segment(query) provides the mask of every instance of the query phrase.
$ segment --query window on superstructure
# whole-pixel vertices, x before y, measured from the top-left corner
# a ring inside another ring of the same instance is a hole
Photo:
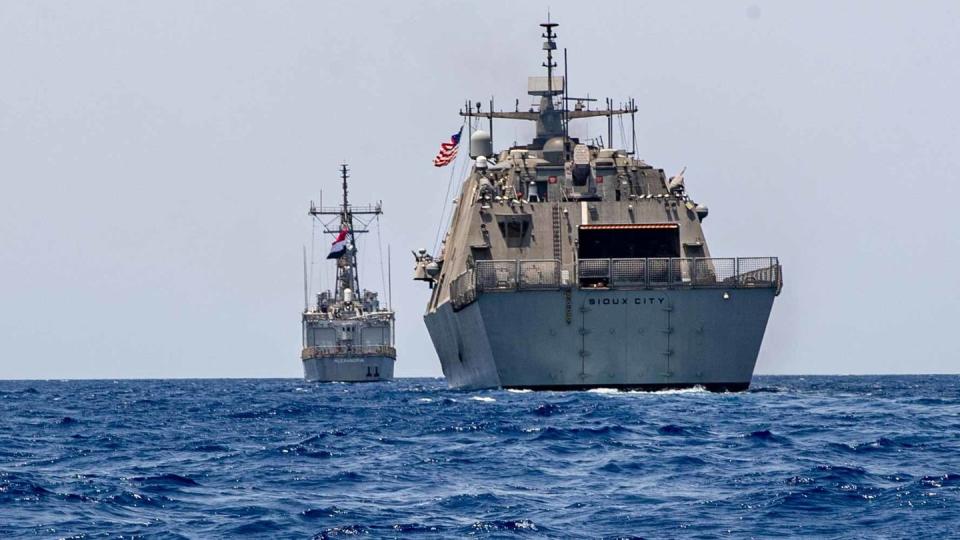
[[[498,224],[501,234],[507,247],[522,247],[527,243],[530,226],[530,221],[526,219],[505,219],[499,221]]]

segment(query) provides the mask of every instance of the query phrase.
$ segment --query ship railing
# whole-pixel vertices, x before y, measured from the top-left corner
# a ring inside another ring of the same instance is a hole
[[[468,269],[456,277],[450,284],[450,300],[454,310],[459,310],[475,301],[479,293],[486,292],[526,290],[542,290],[559,289],[561,282],[561,266],[558,260],[489,260],[475,261],[473,269]]]
[[[477,293],[476,280],[476,275],[474,269],[468,269],[452,280],[450,287],[450,298],[451,304],[454,310],[459,310],[476,300]]]
[[[541,260],[484,260],[475,262],[476,288],[479,292],[494,291],[554,289],[560,287],[560,262],[555,260],[539,259]]]
[[[777,257],[752,257],[748,258],[624,258],[580,259],[577,263],[577,282],[581,288],[640,288],[649,289],[692,288],[774,288],[779,295],[782,284],[781,268]],[[452,280],[450,287],[450,299],[453,309],[457,311],[473,303],[481,293],[526,290],[557,290],[563,287],[561,264],[555,260],[485,260],[475,262],[474,267],[465,271]]]
[[[381,355],[393,358],[396,358],[396,352],[394,347],[387,345],[370,345],[366,346],[361,345],[357,346],[308,346],[303,349],[302,354],[302,359],[320,358],[341,356],[348,355]]]
[[[583,288],[680,288],[684,287],[699,288],[776,288],[778,293],[782,285],[781,270],[777,257],[752,257],[748,258],[674,258],[582,259],[578,261],[578,284]]]

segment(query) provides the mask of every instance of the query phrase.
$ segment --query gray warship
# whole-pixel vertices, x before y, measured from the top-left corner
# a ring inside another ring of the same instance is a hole
[[[546,77],[530,77],[527,93],[540,102],[525,110],[501,111],[468,102],[460,113],[467,124],[472,165],[463,183],[440,252],[435,256],[422,249],[415,253],[415,279],[428,282],[432,292],[424,319],[450,387],[468,389],[496,387],[553,390],[607,388],[651,390],[700,386],[716,391],[740,391],[748,389],[772,306],[782,287],[781,265],[776,257],[712,257],[701,226],[709,211],[687,192],[683,171],[673,177],[637,158],[635,128],[631,127],[632,149],[612,147],[614,118],[635,120],[637,108],[633,99],[615,108],[611,99],[591,110],[593,100],[568,96],[565,50],[563,76],[555,76],[556,23],[546,22],[543,26]],[[493,152],[493,119],[535,121],[537,134],[531,143]],[[607,139],[580,140],[569,135],[569,121],[593,117],[607,117]],[[487,118],[488,130],[476,129]],[[621,142],[626,146],[626,134],[621,126]]]
[[[336,283],[334,291],[324,291],[317,294],[312,306],[307,299],[306,256],[304,260],[304,283],[305,303],[302,319],[303,348],[301,356],[305,377],[308,381],[331,382],[368,382],[392,380],[396,355],[394,344],[394,311],[381,306],[376,291],[360,290],[355,235],[368,232],[367,225],[356,226],[355,220],[360,221],[359,216],[379,217],[382,213],[381,203],[359,207],[351,205],[348,200],[348,167],[341,164],[342,204],[332,207],[316,206],[311,202],[309,216],[320,221],[325,233],[336,235],[328,258],[336,261]]]

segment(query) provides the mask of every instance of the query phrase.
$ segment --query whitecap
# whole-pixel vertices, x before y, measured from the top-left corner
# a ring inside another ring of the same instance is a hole
[[[681,394],[704,393],[710,393],[704,386],[700,385],[696,385],[690,388],[674,389],[669,389],[659,390],[651,392],[635,392],[638,393],[649,393],[662,395]]]
[[[472,400],[484,402],[495,402],[496,400],[495,398],[484,396],[474,396],[470,398]]]

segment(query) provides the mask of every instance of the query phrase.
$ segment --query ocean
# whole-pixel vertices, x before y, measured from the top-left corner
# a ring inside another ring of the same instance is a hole
[[[0,381],[0,537],[62,538],[213,538],[218,537],[313,538],[369,537],[480,538],[747,538],[751,537],[874,538],[960,536],[960,376],[756,377],[749,392],[722,395],[696,389],[647,393],[598,390],[584,392],[452,391],[440,379],[402,379],[392,383],[310,384],[296,379],[234,380]]]

